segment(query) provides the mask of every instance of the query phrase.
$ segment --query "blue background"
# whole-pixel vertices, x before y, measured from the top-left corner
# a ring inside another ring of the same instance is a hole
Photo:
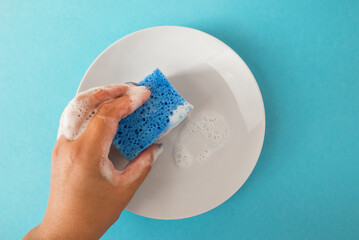
[[[199,29],[217,37],[233,48],[249,66],[257,80],[262,92],[266,109],[267,125],[264,147],[257,165],[249,179],[233,197],[214,210],[193,218],[171,221],[147,219],[125,211],[119,221],[105,234],[104,239],[358,239],[359,233],[359,39],[359,0],[311,1],[307,0],[289,1],[282,0],[202,1],[187,0],[171,1],[34,1],[1,0],[0,6],[0,239],[19,239],[29,230],[41,221],[46,208],[50,175],[50,159],[52,148],[55,142],[60,115],[67,102],[74,96],[79,83],[90,64],[105,48],[118,39],[137,30],[158,25],[181,25]]]

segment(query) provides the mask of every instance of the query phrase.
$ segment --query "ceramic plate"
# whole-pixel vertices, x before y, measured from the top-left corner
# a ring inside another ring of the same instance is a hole
[[[224,116],[230,129],[231,139],[225,147],[216,152],[203,163],[194,164],[191,168],[184,169],[177,167],[173,155],[173,149],[174,143],[181,129],[188,119],[161,140],[164,145],[164,152],[154,164],[150,173],[126,209],[131,212],[147,217],[159,219],[178,219],[194,216],[210,210],[220,205],[233,195],[245,182],[255,166],[261,151],[265,130],[265,115],[262,97],[255,79],[248,67],[238,55],[228,46],[216,38],[206,33],[190,28],[174,26],[161,26],[146,29],[133,33],[117,41],[100,54],[87,71],[78,89],[78,93],[93,87],[111,84],[129,82],[138,82],[158,67],[184,98],[194,105],[194,109],[191,114],[195,115],[205,111],[215,112]],[[117,149],[111,148],[110,158],[118,169],[127,162],[119,161]]]

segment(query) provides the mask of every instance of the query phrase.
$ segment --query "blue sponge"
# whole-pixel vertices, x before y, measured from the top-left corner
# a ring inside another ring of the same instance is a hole
[[[144,80],[139,83],[139,86],[146,86],[150,87],[151,91],[150,99],[134,112],[120,121],[117,133],[113,141],[114,146],[129,160],[132,160],[146,148],[152,144],[165,133],[179,124],[187,115],[187,113],[194,107],[186,101],[173,87],[159,69],[156,69],[153,73],[147,76]]]

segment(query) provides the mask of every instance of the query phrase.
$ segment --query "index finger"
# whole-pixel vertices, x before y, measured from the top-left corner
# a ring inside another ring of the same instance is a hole
[[[96,110],[102,103],[119,97],[125,95],[129,88],[129,85],[125,84],[117,84],[115,85],[110,85],[101,87],[93,88],[81,93],[71,100],[64,110],[61,117],[59,129],[57,139],[63,134],[67,139],[71,140],[75,140],[83,133]]]
[[[81,93],[75,97],[75,100],[80,101],[86,101],[88,105],[94,108],[98,107],[102,103],[119,97],[122,96],[128,91],[129,87],[127,84],[114,84],[116,85],[111,85],[93,88]]]

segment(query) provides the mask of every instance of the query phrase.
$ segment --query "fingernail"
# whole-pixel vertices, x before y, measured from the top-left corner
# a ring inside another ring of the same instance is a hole
[[[125,82],[125,84],[129,84],[133,85],[138,86],[138,83],[134,82]]]
[[[159,156],[163,151],[163,145],[161,142],[156,149],[153,154],[153,163],[156,161]]]
[[[149,86],[145,86],[147,90],[151,90],[151,87]]]

